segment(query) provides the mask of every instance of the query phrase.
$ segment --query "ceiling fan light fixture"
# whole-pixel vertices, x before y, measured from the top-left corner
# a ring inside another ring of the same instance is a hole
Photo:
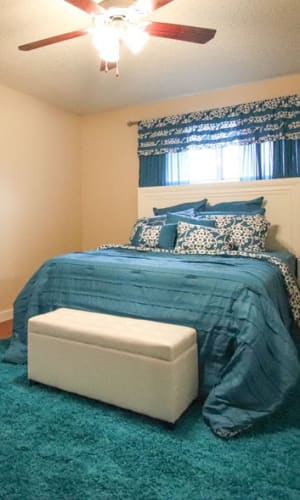
[[[207,28],[152,21],[145,21],[145,16],[169,4],[175,0],[64,0],[65,2],[74,6],[90,15],[92,20],[92,27],[51,36],[43,39],[20,45],[18,50],[27,51],[51,45],[88,34],[90,34],[100,58],[100,71],[108,71],[113,68],[117,69],[118,75],[118,62],[120,58],[120,47],[123,42],[135,55],[143,49],[149,36],[200,44],[205,44],[215,36],[217,30]]]

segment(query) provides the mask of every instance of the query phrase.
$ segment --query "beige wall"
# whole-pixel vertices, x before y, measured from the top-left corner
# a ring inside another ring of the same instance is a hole
[[[300,92],[300,74],[292,76],[200,94],[195,96],[140,106],[125,108],[83,117],[82,124],[82,241],[84,249],[93,248],[98,244],[112,242],[122,242],[126,241],[137,214],[138,159],[136,154],[137,142],[137,127],[127,127],[127,121],[154,118],[180,113],[231,105]]]
[[[0,86],[0,263],[0,312],[11,308],[15,296],[35,269],[48,257],[80,248],[80,122],[78,117],[61,111],[36,99],[4,87]]]

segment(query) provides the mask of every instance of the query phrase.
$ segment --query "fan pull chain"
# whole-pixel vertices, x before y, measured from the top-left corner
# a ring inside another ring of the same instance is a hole
[[[117,79],[120,75],[119,70],[119,65],[117,61],[116,64],[116,68],[115,75]]]

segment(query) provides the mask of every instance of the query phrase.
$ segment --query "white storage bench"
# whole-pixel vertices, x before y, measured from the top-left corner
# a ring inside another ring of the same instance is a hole
[[[42,383],[154,417],[169,422],[174,423],[198,395],[198,364],[196,331],[188,327],[138,319],[63,308],[31,318],[28,324],[28,379]]]

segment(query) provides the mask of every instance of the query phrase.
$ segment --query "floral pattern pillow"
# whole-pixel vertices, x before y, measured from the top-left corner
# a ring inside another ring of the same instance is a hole
[[[225,233],[229,233],[229,243],[232,250],[258,252],[265,251],[265,244],[270,224],[263,215],[257,214],[255,215],[208,215],[204,217],[213,218],[216,222],[216,227]]]
[[[213,228],[181,222],[178,222],[177,227],[177,239],[175,248],[175,252],[203,253],[209,251],[222,252],[226,252],[230,250],[228,239],[228,235],[225,231]]]
[[[162,226],[160,225],[142,225],[140,230],[138,242],[138,246],[141,246],[151,248],[155,248],[159,247],[159,239],[160,233]]]
[[[131,244],[137,246],[139,243],[139,238],[141,229],[144,225],[151,226],[161,226],[165,224],[166,220],[166,215],[161,215],[163,216],[158,216],[144,217],[137,219],[132,229],[129,240]]]
[[[157,248],[170,250],[174,249],[176,239],[177,235],[177,224],[173,223],[168,224],[166,223],[163,224],[159,223],[157,225],[140,223],[136,226],[135,231],[130,241],[130,245],[138,247],[142,247],[147,249],[152,248]]]

